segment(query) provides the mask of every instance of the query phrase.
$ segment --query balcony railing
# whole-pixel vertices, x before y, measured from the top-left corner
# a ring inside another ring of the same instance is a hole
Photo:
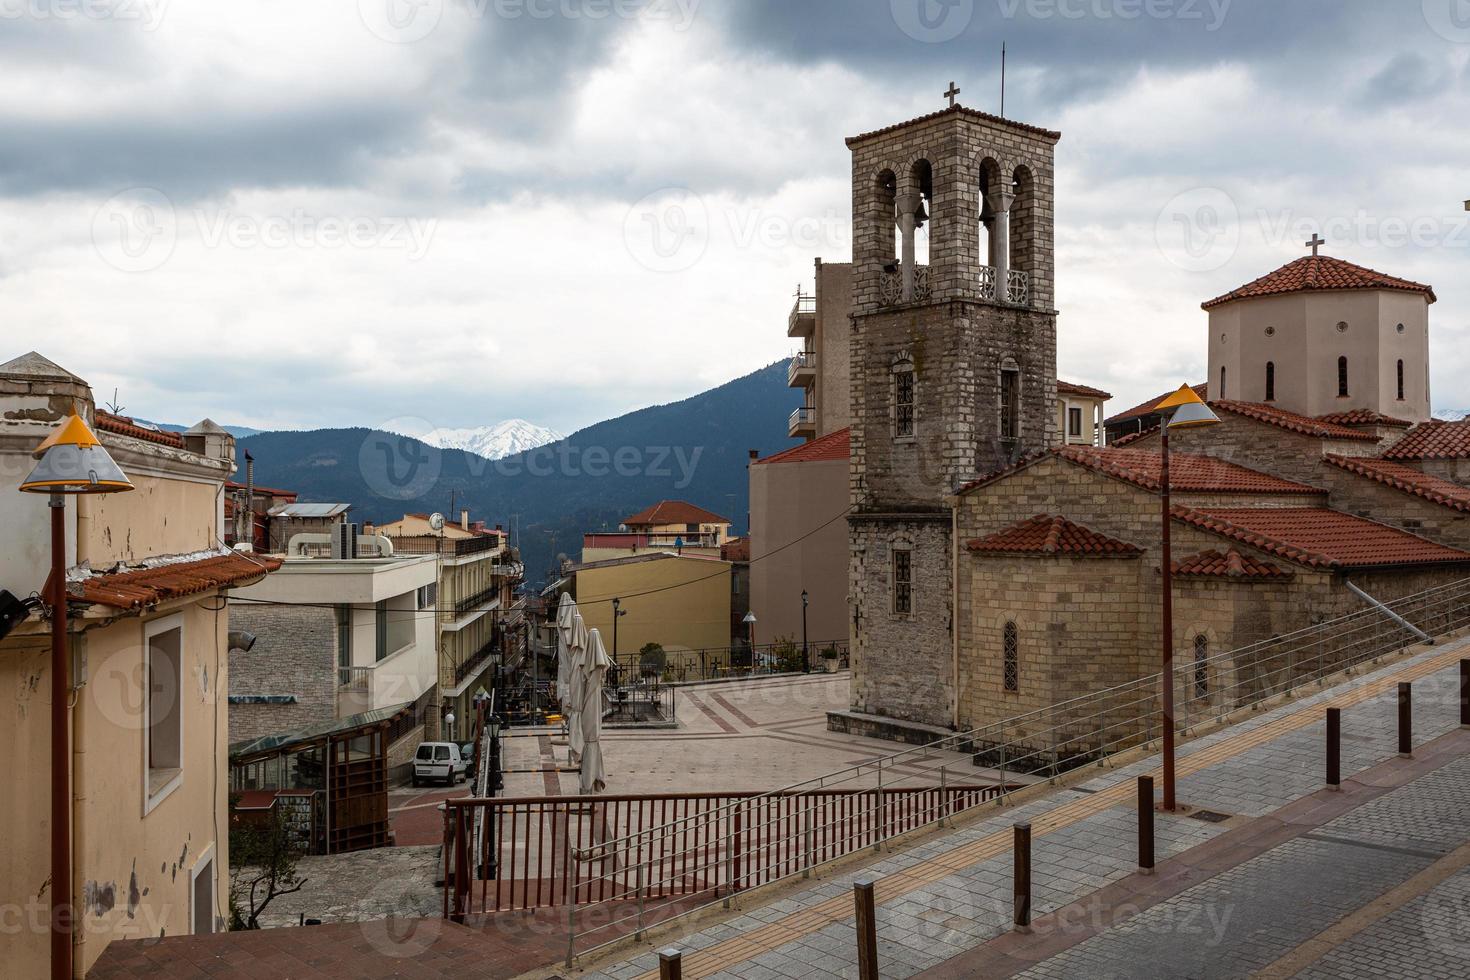
[[[914,271],[913,293],[911,297],[905,298],[903,294],[903,268],[899,267],[882,273],[879,280],[880,304],[886,306],[898,305],[907,302],[924,302],[930,298],[930,292],[928,272],[929,268],[925,265],[916,265]]]
[[[500,586],[497,584],[481,590],[473,595],[454,603],[452,620],[458,620],[475,609],[489,602],[500,594]]]
[[[793,432],[802,428],[814,427],[816,423],[816,409],[811,407],[803,407],[794,410],[789,419],[789,431]]]
[[[486,644],[461,663],[455,665],[454,674],[454,683],[456,687],[462,683],[497,653],[493,639]]]
[[[440,554],[446,557],[462,557],[494,551],[502,545],[503,538],[495,535],[461,539],[441,538],[435,535],[390,537],[395,553],[406,555],[425,555]]]
[[[791,359],[788,368],[788,384],[794,382],[798,374],[803,370],[815,370],[817,356],[815,351],[804,351],[796,353]]]
[[[1016,306],[1030,307],[1029,273],[1021,270],[1008,270],[1005,303]],[[993,266],[981,266],[979,277],[979,298],[993,302],[997,300],[997,269]]]
[[[366,692],[370,690],[375,667],[338,667],[338,685],[341,690],[347,692]]]
[[[524,565],[520,562],[506,562],[493,565],[490,571],[493,577],[502,579],[507,578],[520,579],[524,577]]]
[[[815,324],[816,302],[814,296],[798,295],[788,318],[788,336],[794,336],[809,329],[814,329]],[[808,323],[802,321],[811,321]]]

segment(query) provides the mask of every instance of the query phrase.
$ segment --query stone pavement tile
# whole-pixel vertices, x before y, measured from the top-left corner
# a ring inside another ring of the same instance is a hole
[[[1380,980],[1391,977],[1419,977],[1452,978],[1470,976],[1470,869],[1454,875],[1424,895],[1410,901],[1339,946],[1297,975],[1302,980]]]

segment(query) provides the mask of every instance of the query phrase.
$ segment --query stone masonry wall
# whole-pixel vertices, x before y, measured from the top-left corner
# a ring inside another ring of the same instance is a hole
[[[250,652],[232,651],[229,656],[229,695],[295,695],[295,704],[229,704],[229,737],[232,742],[288,731],[334,718],[336,711],[336,631],[333,610],[315,607],[232,603],[229,607],[231,629],[244,629],[257,635],[257,642]]]

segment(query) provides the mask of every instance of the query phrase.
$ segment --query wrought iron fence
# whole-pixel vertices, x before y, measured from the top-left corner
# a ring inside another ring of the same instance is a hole
[[[620,651],[614,659],[615,669],[608,684],[630,683],[637,679],[657,679],[667,683],[683,683],[823,671],[830,659],[838,670],[849,664],[849,645],[847,640],[834,641],[808,641],[807,656],[803,661],[802,645],[798,641],[728,647],[694,649],[664,646],[659,653],[646,656],[640,652]],[[836,657],[826,658],[827,651],[835,653]]]

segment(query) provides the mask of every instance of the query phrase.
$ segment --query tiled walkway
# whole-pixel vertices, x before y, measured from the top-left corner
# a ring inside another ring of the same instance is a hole
[[[1040,917],[1134,876],[1136,813],[1132,807],[1137,777],[1158,769],[1151,757],[893,854],[861,870],[835,874],[758,908],[750,895],[748,909],[684,936],[654,941],[683,948],[685,977],[778,978],[856,976],[855,932],[851,915],[851,884],[857,878],[877,879],[879,958],[882,977],[905,978],[962,957],[1008,930],[1011,913],[1011,825],[1025,819],[1033,823],[1033,908]],[[1176,947],[1193,950],[1197,966],[1143,960],[1109,971],[1103,951],[1111,944],[1135,954],[1122,927],[1106,930],[1061,955],[1081,957],[1074,968],[1039,966],[1037,976],[1243,975],[1272,962],[1470,838],[1470,792],[1459,762],[1340,816],[1311,839],[1298,839],[1227,862],[1212,888],[1233,890],[1177,897],[1156,906],[1133,930],[1151,939],[1148,926],[1170,921],[1176,929],[1172,942],[1154,944],[1160,957]],[[1399,680],[1415,680],[1415,740],[1422,743],[1458,728],[1457,664],[1470,642],[1459,640],[1315,695],[1304,697],[1182,747],[1179,764],[1181,801],[1232,818],[1222,823],[1175,816],[1159,816],[1157,851],[1160,862],[1221,837],[1321,789],[1324,705],[1344,707],[1343,772],[1348,777],[1395,758],[1394,687]],[[1448,938],[1439,946],[1470,953],[1470,938],[1450,899],[1469,887],[1456,875],[1431,892],[1343,941],[1368,943],[1377,929],[1394,938],[1393,924],[1415,914]],[[1260,944],[1261,952],[1226,968],[1218,946],[1206,957],[1202,941],[1178,942],[1185,918],[1192,928],[1219,931],[1231,947]],[[656,977],[656,958],[646,952],[592,963],[586,977]],[[1229,894],[1234,915],[1226,922],[1220,901],[1213,921],[1199,898]],[[1262,904],[1232,896],[1252,896],[1256,886],[1276,888],[1282,898]],[[1312,970],[1326,970],[1335,952],[1314,960]],[[1470,750],[1469,737],[1448,751]]]

